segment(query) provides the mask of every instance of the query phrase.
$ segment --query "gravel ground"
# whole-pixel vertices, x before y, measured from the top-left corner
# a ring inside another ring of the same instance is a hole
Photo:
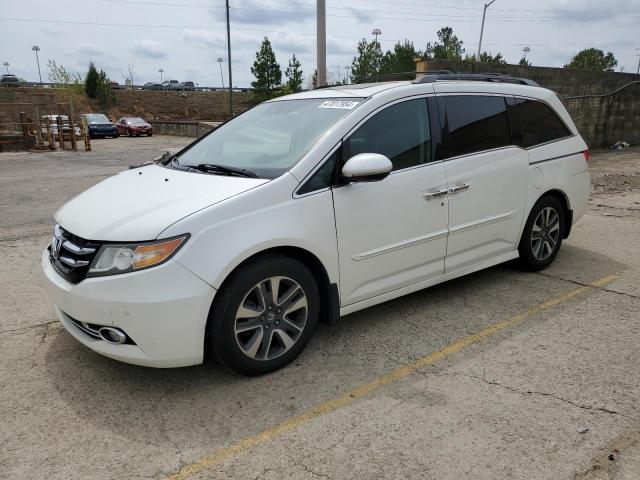
[[[551,267],[538,274],[524,273],[511,264],[502,265],[344,317],[335,327],[321,326],[305,352],[289,367],[261,378],[241,378],[211,364],[181,369],[157,370],[127,365],[99,356],[80,345],[61,328],[41,287],[40,253],[50,239],[53,213],[66,200],[107,176],[189,142],[188,138],[156,137],[93,141],[94,152],[0,153],[0,345],[0,478],[95,479],[179,478],[296,479],[428,478],[433,479],[640,479],[640,254],[640,149],[593,153],[590,167],[594,186],[589,208]]]

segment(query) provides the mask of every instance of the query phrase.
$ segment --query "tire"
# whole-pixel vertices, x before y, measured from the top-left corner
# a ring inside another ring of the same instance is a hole
[[[265,374],[283,367],[296,358],[311,338],[318,322],[320,297],[316,280],[304,264],[292,258],[282,255],[267,255],[250,261],[234,272],[217,295],[209,315],[207,330],[207,342],[219,362],[232,371],[249,376]],[[270,289],[276,289],[278,301],[274,301]],[[268,299],[263,303],[262,298]]]
[[[132,137],[133,135],[130,129],[127,128],[126,132],[128,137]]]
[[[565,211],[559,200],[552,196],[548,195],[541,198],[533,207],[526,222],[519,246],[520,262],[523,267],[530,271],[537,271],[545,268],[551,264],[557,255],[562,243],[565,224]]]
[[[147,135],[148,137],[152,137],[152,133],[148,133]]]

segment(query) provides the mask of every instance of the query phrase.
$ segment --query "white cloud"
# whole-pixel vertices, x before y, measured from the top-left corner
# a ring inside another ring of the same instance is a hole
[[[137,39],[131,49],[132,52],[137,55],[153,59],[163,59],[167,57],[167,51],[163,44],[157,41],[149,39]]]

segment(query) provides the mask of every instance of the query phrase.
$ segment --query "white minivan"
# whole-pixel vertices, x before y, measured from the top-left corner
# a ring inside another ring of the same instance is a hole
[[[517,257],[530,271],[545,268],[553,261],[563,240],[586,209],[589,186],[586,145],[557,95],[526,80],[498,76],[433,74],[414,81],[340,86],[285,96],[258,105],[175,154],[153,164],[123,172],[105,180],[71,200],[56,213],[54,237],[41,258],[56,313],[69,333],[88,348],[114,359],[145,366],[172,367],[200,364],[208,352],[233,371],[251,375],[272,371],[291,362],[309,341],[319,320],[332,324],[341,316]]]

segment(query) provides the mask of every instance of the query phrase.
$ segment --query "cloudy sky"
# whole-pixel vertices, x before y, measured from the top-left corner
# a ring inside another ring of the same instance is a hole
[[[164,69],[164,79],[191,80],[201,85],[220,86],[221,80],[217,57],[225,57],[224,78],[227,83],[225,13],[224,0],[40,0],[0,0],[0,61],[9,63],[10,72],[31,81],[39,79],[32,45],[39,45],[43,81],[47,81],[47,62],[50,58],[72,71],[84,74],[91,59],[113,79],[123,84],[130,64],[134,67],[136,83],[160,80],[159,68]],[[636,48],[640,48],[640,0],[496,0],[487,13],[483,50],[502,53],[510,63],[517,63],[525,46],[532,48],[529,57],[534,65],[562,67],[580,48],[594,47],[613,52],[619,63],[615,71],[636,71],[638,60]],[[409,39],[420,49],[436,39],[436,31],[443,26],[451,26],[470,54],[477,49],[484,0],[341,0],[327,0],[327,65],[329,72],[338,75],[352,62],[358,38],[370,38],[373,28],[380,28],[383,49],[390,49],[395,42]],[[262,37],[269,36],[283,71],[293,53],[301,60],[306,77],[315,69],[315,2],[311,0],[230,0],[233,84],[247,87],[252,79],[250,67]]]

